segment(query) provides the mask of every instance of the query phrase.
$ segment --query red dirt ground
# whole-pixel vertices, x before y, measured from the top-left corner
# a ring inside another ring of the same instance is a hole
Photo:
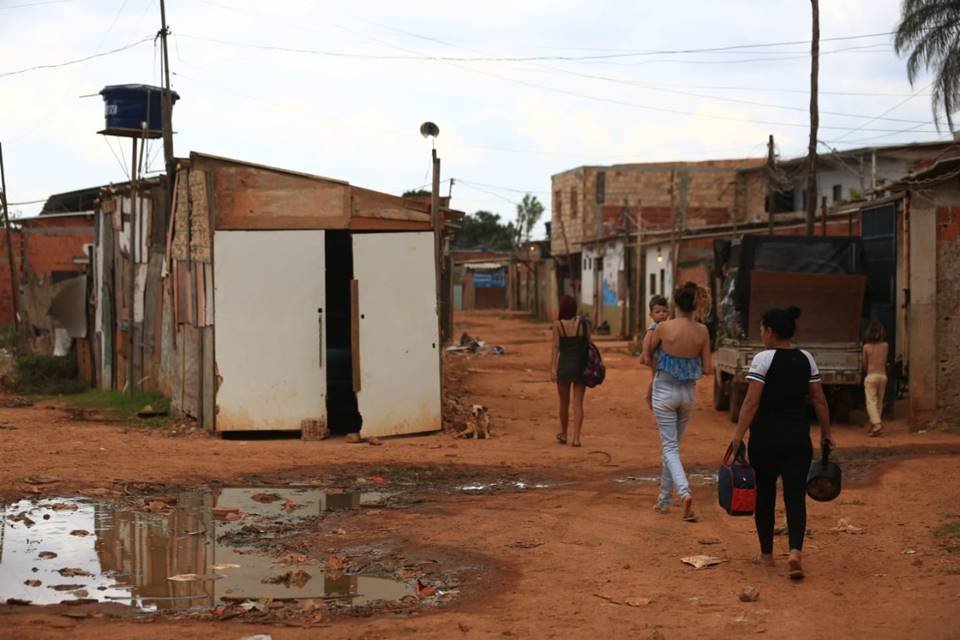
[[[653,512],[655,484],[615,482],[619,477],[659,474],[659,445],[655,424],[641,397],[650,374],[615,341],[600,342],[609,371],[606,383],[588,393],[582,450],[556,444],[556,394],[546,371],[549,349],[549,326],[508,314],[478,313],[458,317],[458,328],[506,348],[505,356],[448,356],[450,379],[465,394],[462,402],[487,404],[493,418],[493,440],[456,440],[445,434],[387,439],[382,447],[348,444],[339,438],[316,443],[296,440],[235,441],[200,435],[181,437],[115,424],[72,420],[56,403],[0,411],[0,421],[18,428],[0,431],[0,497],[11,499],[29,494],[28,475],[60,477],[59,483],[39,487],[44,495],[92,493],[131,481],[185,484],[262,474],[307,479],[334,473],[344,466],[410,465],[496,468],[575,482],[515,494],[430,496],[419,508],[380,511],[375,528],[354,531],[357,539],[383,540],[425,553],[432,547],[488,558],[490,570],[450,605],[405,617],[386,615],[363,619],[335,619],[314,630],[229,622],[123,621],[100,618],[72,620],[44,607],[0,607],[0,638],[102,640],[106,638],[239,638],[259,632],[276,640],[308,638],[649,638],[729,638],[761,634],[784,638],[960,638],[960,548],[933,535],[935,527],[960,520],[960,436],[944,432],[911,433],[903,420],[887,424],[887,437],[870,440],[862,427],[840,425],[836,430],[840,460],[852,481],[832,504],[809,503],[808,578],[798,584],[787,581],[783,556],[772,570],[751,563],[757,550],[752,518],[728,518],[717,505],[713,486],[694,488],[700,523],[683,523],[677,510],[663,517]],[[681,449],[686,468],[713,471],[733,429],[727,418],[710,407],[710,384],[702,383],[696,412]],[[680,557],[702,553],[729,558],[727,563],[700,571],[680,563]],[[742,604],[736,595],[746,584],[760,589],[759,601]],[[863,530],[860,535],[834,531],[841,519]],[[650,603],[630,607],[626,599],[647,599]],[[787,551],[780,536],[777,553]]]

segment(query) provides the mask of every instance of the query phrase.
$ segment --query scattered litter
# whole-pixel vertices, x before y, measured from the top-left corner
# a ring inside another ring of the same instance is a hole
[[[9,598],[5,601],[7,605],[22,606],[27,606],[31,604],[31,601],[29,600],[17,598]]]
[[[91,577],[93,574],[85,570],[78,568],[72,568],[68,567],[66,568],[62,568],[57,571],[61,576],[66,577]]]
[[[84,584],[59,584],[57,585],[49,585],[49,589],[50,588],[57,591],[73,591],[84,588]]]
[[[71,531],[69,535],[80,537],[85,537],[91,535],[91,532],[83,529],[77,529]]]
[[[21,408],[34,406],[34,402],[26,398],[17,396],[10,396],[12,397],[7,397],[0,400],[0,407],[7,408]]]
[[[221,564],[214,564],[209,567],[211,570],[218,571],[228,569],[240,568],[241,565],[233,563],[223,563]]]
[[[300,508],[300,506],[291,499],[287,498],[280,504],[284,511],[290,513]]]
[[[170,509],[166,503],[156,500],[149,502],[147,506],[148,510],[152,513],[161,513]]]
[[[648,606],[654,602],[654,600],[650,598],[631,597],[624,600],[624,604],[625,604],[631,607],[641,607]]]
[[[343,558],[336,555],[331,555],[326,562],[326,571],[333,573],[338,573],[342,571],[345,565]]]
[[[851,524],[845,519],[840,519],[837,526],[833,528],[833,531],[842,533],[855,534],[864,534],[864,529],[860,527],[855,526]]]
[[[758,600],[760,594],[758,589],[752,586],[747,585],[741,590],[738,595],[740,601],[745,602],[754,602]]]
[[[381,476],[376,475],[366,478],[366,481],[370,483],[381,485],[386,483],[386,479]]]
[[[256,610],[259,611],[266,611],[268,607],[264,603],[257,601],[252,600],[248,600],[237,605],[246,611]]]
[[[141,409],[136,415],[140,418],[151,418],[168,416],[170,412],[163,410],[155,410],[152,406],[148,404]]]
[[[914,555],[918,552],[917,551],[913,549],[907,549],[902,552],[905,555]]]
[[[272,636],[267,634],[257,634],[256,635],[244,636],[238,640],[272,640]]]
[[[296,564],[313,564],[312,560],[303,554],[291,552],[282,556],[275,561],[278,564],[283,564],[287,565]]]
[[[51,484],[56,483],[61,481],[61,479],[57,477],[51,476],[34,475],[24,478],[24,482],[33,485],[38,485]]]
[[[624,602],[614,598],[613,597],[598,593],[594,593],[593,595],[598,598],[606,601],[611,604],[619,606],[624,604]]]
[[[525,549],[530,549],[539,547],[545,544],[544,541],[538,540],[531,540],[529,541],[516,541],[509,544],[507,546],[512,548]]]
[[[37,554],[40,559],[50,559],[55,558],[59,555],[57,553],[50,551],[42,551]]]
[[[697,569],[714,566],[728,561],[727,559],[705,555],[696,555],[692,556],[686,557],[680,559],[682,563],[695,567]]]
[[[38,587],[42,585],[42,581],[34,579],[29,579],[25,581],[24,582],[25,585],[31,587]]]
[[[500,346],[491,346],[488,352],[492,355],[505,355],[506,352],[504,348]]]

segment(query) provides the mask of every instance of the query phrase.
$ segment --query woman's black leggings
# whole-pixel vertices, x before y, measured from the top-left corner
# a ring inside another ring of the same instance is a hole
[[[762,554],[772,554],[775,522],[776,488],[778,477],[782,478],[783,492],[789,537],[790,549],[802,550],[806,526],[806,481],[812,458],[812,450],[807,447],[780,447],[771,449],[751,448],[749,452],[749,460],[756,473],[757,489],[757,501],[755,513],[755,521]]]

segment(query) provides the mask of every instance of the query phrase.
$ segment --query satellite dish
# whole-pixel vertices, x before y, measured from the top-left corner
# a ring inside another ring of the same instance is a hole
[[[439,127],[433,122],[428,121],[423,123],[420,127],[420,133],[424,138],[435,137],[439,136]]]

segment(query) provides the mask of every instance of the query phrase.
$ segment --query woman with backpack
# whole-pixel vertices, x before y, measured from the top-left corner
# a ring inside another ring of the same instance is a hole
[[[560,406],[560,415],[561,431],[555,435],[559,444],[566,444],[568,438],[569,408],[572,392],[574,420],[572,446],[581,447],[580,438],[584,415],[583,408],[586,386],[584,373],[586,350],[589,343],[589,327],[585,319],[578,316],[576,300],[572,296],[563,295],[559,305],[559,318],[552,327],[552,348],[550,366],[551,380],[557,383]]]
[[[644,342],[643,361],[653,367],[652,408],[659,427],[662,450],[662,469],[659,497],[654,509],[663,515],[668,512],[672,493],[675,489],[683,504],[683,520],[690,522],[696,521],[692,497],[679,452],[679,445],[693,409],[697,379],[712,373],[711,343],[707,327],[693,318],[703,294],[696,283],[688,282],[674,291],[675,318],[657,324],[651,339]]]

